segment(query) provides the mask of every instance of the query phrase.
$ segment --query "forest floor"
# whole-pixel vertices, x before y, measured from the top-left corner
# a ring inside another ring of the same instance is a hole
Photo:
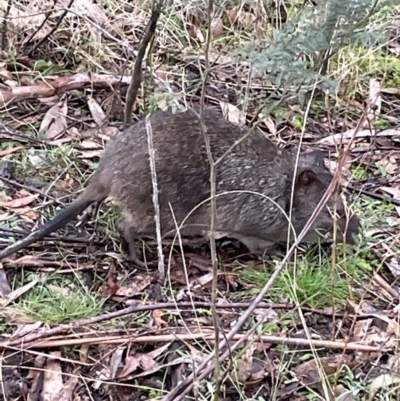
[[[357,132],[346,157],[341,181],[362,224],[362,233],[356,246],[300,245],[253,314],[229,343],[242,339],[243,343],[220,364],[220,400],[397,400],[400,377],[400,355],[396,347],[399,335],[400,211],[400,7],[382,9],[367,27],[385,26],[386,40],[368,50],[358,45],[344,45],[330,61],[326,75],[338,82],[340,90],[333,96],[310,90],[299,96],[293,87],[284,89],[249,72],[251,64],[244,56],[250,43],[258,43],[259,64],[267,70],[263,45],[304,6],[288,0],[280,9],[266,1],[254,6],[239,2],[214,9],[209,57],[212,66],[205,89],[205,102],[229,111],[227,118],[234,123],[251,122],[261,105],[264,109],[259,128],[279,146],[323,150],[334,172],[342,147],[350,142],[369,97],[375,109]],[[211,299],[213,272],[209,244],[186,241],[182,248],[166,243],[163,249],[168,272],[166,282],[158,280],[156,240],[149,239],[140,244],[149,266],[146,270],[124,260],[126,249],[117,229],[118,210],[107,202],[98,209],[91,208],[76,222],[0,262],[0,400],[140,400],[177,400],[170,394],[214,350],[217,331],[221,339],[232,329],[284,259],[286,248],[265,259],[249,255],[244,246],[228,239],[217,242],[218,270],[217,303],[218,328],[215,324]],[[1,29],[0,98],[0,250],[26,235],[77,197],[95,170],[104,147],[123,122],[125,98],[138,48],[150,16],[149,2],[17,0],[12,2],[0,0],[0,8],[7,22]],[[198,103],[202,92],[207,22],[206,8],[177,1],[163,10],[133,114],[138,118],[157,109],[175,108],[176,101],[187,105]],[[184,399],[215,399],[216,377],[194,378],[195,387]]]

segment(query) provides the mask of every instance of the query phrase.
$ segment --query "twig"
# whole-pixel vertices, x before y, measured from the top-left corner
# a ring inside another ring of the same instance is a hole
[[[137,56],[132,74],[132,79],[127,92],[126,102],[125,107],[124,120],[123,129],[132,122],[132,111],[142,79],[142,64],[145,53],[148,45],[155,33],[157,22],[161,12],[162,2],[161,0],[160,1],[154,0],[150,20],[146,28],[146,32],[143,38],[138,51]]]
[[[218,287],[218,262],[215,237],[216,221],[217,216],[216,193],[216,170],[211,147],[210,141],[204,119],[204,113],[206,86],[209,72],[210,72],[209,51],[211,39],[211,35],[212,13],[214,4],[213,0],[208,0],[207,16],[208,18],[208,26],[205,47],[205,69],[202,75],[202,88],[200,100],[200,123],[205,142],[208,161],[210,169],[210,212],[211,216],[209,237],[212,266],[213,272],[211,296],[212,304],[212,318],[215,331],[215,348],[214,352],[215,356],[215,384],[214,397],[218,397],[220,392],[221,382],[221,369],[219,361],[219,352],[220,324],[219,319],[215,305],[217,301]],[[198,70],[202,72],[200,64]]]
[[[28,53],[28,56],[31,56],[33,52],[55,32],[60,25],[62,20],[64,19],[68,12],[68,10],[64,10],[60,17],[52,29],[41,39],[40,39],[38,43],[36,43]],[[54,10],[58,0],[54,0],[53,8],[47,13],[45,18],[41,24],[36,30],[30,37],[25,44],[24,48],[26,49],[32,41],[32,40],[43,27],[50,17],[51,14]],[[75,0],[71,0],[67,7],[71,7]]]
[[[347,186],[350,190],[360,193],[379,200],[388,202],[398,206],[400,206],[400,200],[394,198],[390,198],[387,196],[366,190],[357,186],[353,185],[349,183]]]
[[[30,334],[21,338],[16,339],[12,339],[9,341],[0,343],[0,347],[15,346],[45,338],[55,335],[64,333],[75,330],[83,326],[98,323],[106,320],[110,320],[115,318],[124,316],[131,313],[136,309],[137,305],[131,305],[130,307],[114,312],[100,315],[95,317],[82,320],[73,323],[60,325],[58,327],[45,331],[41,333],[36,333]]]
[[[43,145],[47,143],[46,141],[32,137],[31,137],[16,130],[12,130],[8,127],[1,123],[0,124],[0,138],[4,138],[13,140],[13,141],[25,144],[28,143],[33,142],[34,144],[38,144]],[[1,97],[1,93],[0,91],[0,95]]]
[[[12,4],[12,0],[8,0],[7,4],[7,8],[5,12],[3,17],[2,34],[2,38],[1,42],[2,50],[5,51],[7,46],[7,28],[8,18],[11,8]]]
[[[160,218],[160,209],[158,195],[158,184],[156,171],[155,154],[153,143],[153,137],[152,128],[149,116],[146,116],[145,122],[147,134],[150,166],[152,186],[153,186],[153,202],[155,213],[154,217],[155,221],[156,233],[157,244],[158,262],[158,270],[160,274],[160,279],[164,280],[165,276],[164,259],[162,243],[161,227]]]
[[[72,332],[79,328],[120,317],[133,313],[140,313],[154,310],[175,309],[183,310],[188,308],[190,309],[184,311],[190,312],[194,308],[210,308],[213,303],[205,302],[186,302],[172,303],[160,303],[145,305],[133,305],[121,310],[114,312],[100,315],[92,318],[86,319],[69,324],[59,326],[49,330],[34,334],[29,334],[23,337],[16,339],[12,339],[8,342],[0,343],[0,347],[13,346],[17,346],[23,344],[27,344],[31,342],[57,335],[65,335],[65,333]],[[252,303],[225,303],[212,305],[217,309],[247,309],[252,306]],[[285,303],[279,304],[260,302],[256,308],[271,309],[294,309],[298,306],[290,304]],[[333,316],[328,311],[305,307],[300,307],[301,311],[327,316]],[[374,314],[366,314],[358,316],[361,318],[368,318]],[[74,335],[83,335],[81,332]],[[340,317],[345,316],[336,314]]]
[[[27,100],[33,98],[37,99],[38,98],[49,97],[62,94],[75,89],[83,89],[89,86],[93,89],[96,88],[104,88],[108,90],[111,88],[121,84],[121,82],[125,84],[130,84],[131,80],[131,76],[119,76],[106,74],[84,73],[79,73],[69,76],[45,76],[42,83],[26,86],[21,86],[11,87],[6,90],[0,90],[0,109],[3,107],[7,107],[10,103],[20,101]],[[51,144],[51,142],[47,142],[46,143]]]
[[[1,180],[11,185],[28,190],[28,191],[36,193],[40,195],[44,198],[48,198],[52,200],[53,202],[62,206],[65,206],[65,204],[52,196],[43,192],[43,191],[33,187],[24,185],[12,180],[10,180],[2,176],[0,176],[0,180]]]
[[[48,20],[50,16],[53,12],[57,3],[58,0],[53,0],[53,5],[51,9],[46,12],[44,12],[45,16],[41,24],[31,35],[27,40],[24,46],[24,50],[25,49],[29,46],[32,41],[32,40],[40,31]]]
[[[52,236],[48,236],[44,237],[44,240],[59,241],[60,241],[68,243],[87,244],[92,244],[96,245],[101,243],[88,238],[76,237],[56,236],[50,235]],[[2,232],[12,234],[16,236],[24,236],[29,235],[30,231],[14,229],[4,228],[5,227],[0,227],[0,232]],[[4,260],[5,263],[8,260]]]
[[[53,27],[48,33],[48,34],[43,37],[38,43],[36,43],[28,53],[29,56],[43,43],[48,40],[49,37],[57,30],[63,19],[64,19],[68,12],[74,1],[75,0],[70,0],[70,2],[67,6],[63,13],[60,16],[56,23]],[[51,15],[49,14],[48,14],[47,18]]]
[[[134,336],[128,335],[122,336],[119,334],[112,338],[109,336],[85,338],[65,339],[42,341],[27,344],[26,342],[21,343],[25,349],[70,346],[81,344],[110,344],[141,343],[153,343],[179,341],[207,340],[211,341],[215,340],[215,333],[190,333],[186,334],[174,334],[156,335]],[[350,343],[343,341],[311,340],[307,339],[291,338],[276,336],[262,335],[252,339],[253,342],[258,342],[270,344],[281,344],[308,347],[314,347],[345,350],[350,350],[362,352],[372,352],[385,353],[394,351],[394,347],[385,347],[365,345],[357,343]],[[241,343],[245,341],[249,338],[247,334],[235,334],[231,339]],[[199,376],[200,379],[207,375],[213,368],[212,366]],[[4,342],[0,344],[0,348],[4,349],[11,348],[11,344],[9,345]],[[222,332],[219,337],[220,340],[224,339]],[[13,344],[12,348],[17,348]],[[174,398],[178,400],[182,398]]]

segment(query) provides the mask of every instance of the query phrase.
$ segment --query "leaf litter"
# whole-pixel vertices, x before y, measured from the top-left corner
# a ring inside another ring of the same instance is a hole
[[[195,246],[183,255],[175,255],[169,283],[164,294],[157,289],[154,271],[143,273],[129,270],[121,259],[110,256],[121,249],[112,248],[107,226],[100,234],[102,246],[89,244],[83,248],[61,244],[46,244],[38,257],[33,250],[9,262],[4,261],[4,267],[12,269],[18,282],[17,266],[31,268],[23,272],[44,272],[50,265],[52,272],[66,276],[74,270],[77,279],[92,289],[103,287],[104,307],[106,313],[114,308],[112,301],[119,303],[135,302],[141,306],[156,305],[161,299],[178,303],[175,311],[159,308],[149,313],[130,315],[115,325],[82,324],[76,331],[67,330],[61,335],[52,335],[47,340],[68,339],[74,341],[80,352],[42,350],[43,355],[35,358],[21,348],[17,362],[11,352],[6,356],[2,374],[6,379],[8,396],[19,396],[20,389],[14,389],[15,373],[9,366],[22,366],[29,361],[31,368],[23,379],[25,387],[29,379],[28,396],[33,399],[39,391],[43,399],[70,399],[78,397],[76,390],[83,382],[82,375],[89,380],[88,389],[111,391],[107,380],[123,383],[150,376],[159,383],[172,366],[180,367],[182,380],[191,372],[193,362],[200,364],[213,347],[213,340],[199,342],[198,334],[213,334],[214,329],[210,313],[211,303],[205,308],[180,309],[178,302],[210,301],[211,265],[207,248]],[[22,124],[8,121],[11,128],[18,129],[41,122],[37,134],[44,137],[50,149],[71,143],[79,151],[77,157],[69,160],[71,178],[82,186],[85,180],[83,169],[100,157],[104,142],[117,133],[115,121],[118,110],[106,115],[103,102],[115,86],[99,83],[87,97],[84,93],[91,81],[82,76],[82,83],[62,99],[51,91],[31,92],[30,97],[37,114],[30,117],[22,105],[26,98],[20,98],[15,111],[16,119],[24,120]],[[115,19],[97,3],[75,0],[64,22],[77,24],[75,35],[66,39],[61,28],[53,33],[54,43],[76,49],[78,56],[87,55],[74,73],[90,71],[95,64],[103,74],[119,74],[127,56],[113,45],[103,46],[100,31],[82,17],[95,21],[111,34],[136,44],[148,20],[146,13],[137,7]],[[252,336],[248,341],[234,372],[230,372],[231,392],[237,381],[264,394],[268,394],[269,381],[285,378],[287,383],[291,373],[295,373],[302,387],[321,383],[321,370],[326,374],[341,374],[344,366],[352,369],[354,362],[351,355],[311,356],[304,362],[301,357],[306,351],[299,346],[288,345],[290,352],[299,352],[290,362],[287,353],[278,350],[274,343]],[[354,167],[360,165],[370,172],[379,167],[391,178],[380,181],[376,175],[368,188],[368,195],[382,195],[390,202],[398,199],[398,130],[391,128],[382,130],[366,128],[356,134],[356,143],[347,161],[342,184],[352,184]],[[398,328],[394,309],[370,308],[363,305],[364,310],[356,309],[345,318],[319,321],[307,314],[305,323],[324,340],[332,340],[331,335],[324,334],[326,327],[332,329],[334,320],[351,343],[394,348]],[[225,248],[221,247],[224,263],[224,273],[219,276],[218,289],[227,309],[220,312],[220,329],[226,333],[242,312],[230,307],[232,293],[248,286],[236,272],[253,265],[255,261],[224,254]],[[10,15],[15,32],[26,30],[28,36],[36,31],[36,39],[44,38],[50,31],[50,24],[46,23],[39,29],[45,18],[40,11],[49,7],[51,2],[42,1],[37,4],[10,7]],[[25,216],[29,223],[39,218],[33,207],[42,201],[39,195],[24,191],[10,193],[0,204],[3,221]],[[212,21],[212,40],[217,41],[229,30],[253,29],[258,20],[255,8],[234,8],[226,11],[229,22],[218,16]],[[284,340],[291,332],[284,324],[295,327],[300,322],[295,308],[284,310],[257,310],[253,318]],[[354,125],[338,122],[348,129],[332,130],[326,124],[324,132],[333,134],[323,137],[311,129],[307,134],[306,146],[323,146],[336,155],[337,149],[352,137]],[[43,83],[39,73],[33,69],[22,74],[20,80],[4,63],[1,67],[0,80],[7,88],[20,89],[20,82],[28,87]],[[298,135],[292,124],[263,116],[263,129],[284,145]],[[2,315],[10,325],[12,315],[22,324],[23,316],[18,317],[17,299],[39,283],[36,279],[7,294],[3,294],[2,302],[11,313]],[[219,63],[213,75],[223,77],[226,86],[248,79],[241,69],[222,64],[233,57],[215,52]],[[200,16],[182,11],[178,17],[188,28],[189,37],[200,45],[205,41],[204,31],[205,23]],[[240,125],[254,116],[252,109],[244,114],[233,100],[221,95],[217,101],[229,120]],[[150,340],[168,333],[189,335],[183,346],[171,361],[166,358],[173,343],[170,339],[162,346]],[[381,369],[369,386],[369,400],[382,389],[399,383],[396,374],[388,375]],[[14,157],[22,161],[21,154],[29,145],[36,151],[43,151],[29,136],[24,146],[12,141],[12,148],[1,149],[1,157]],[[371,79],[368,97],[376,107],[374,118],[385,118],[378,82]],[[26,321],[26,331],[16,329],[13,334],[23,339],[29,334],[47,332],[48,323]],[[100,328],[111,341],[127,334],[124,346],[102,348],[95,340]],[[178,66],[166,59],[158,74],[171,86]],[[354,354],[360,361],[359,374],[364,374],[380,354],[370,355],[359,352]],[[371,284],[371,305],[378,299],[394,300],[393,293]],[[378,243],[373,245],[382,252],[381,258],[392,273],[398,270],[396,255],[387,260],[388,250]],[[169,49],[182,47],[171,34],[161,38],[159,52],[168,53]],[[73,369],[75,362],[83,359],[92,368],[89,373]],[[99,47],[85,53],[76,45],[83,41]],[[375,152],[376,140],[383,140],[392,149]],[[46,68],[64,65],[55,53]],[[16,47],[25,45],[28,37],[13,36]],[[248,86],[255,94],[260,87],[260,81],[253,79]],[[280,391],[282,397],[292,389],[289,384],[282,384]],[[181,63],[190,63],[190,54],[177,56]],[[146,346],[129,341],[146,336]],[[79,236],[90,238],[94,232],[90,227]],[[63,82],[56,71],[49,82]],[[39,50],[32,58],[32,63],[44,57]],[[75,227],[65,231],[65,238],[76,233]],[[43,160],[34,161],[31,154],[31,163],[39,169]],[[281,372],[284,363],[291,367],[285,376]],[[115,267],[116,277],[107,276],[111,266]],[[369,156],[360,162],[359,148]],[[48,102],[39,99],[41,95],[53,96]],[[103,281],[92,282],[94,274],[101,276]],[[121,80],[125,85],[130,82],[128,74]],[[398,237],[391,247],[398,250]],[[274,369],[268,362],[269,357],[275,362]],[[60,363],[61,357],[67,358],[69,363]],[[197,67],[192,65],[196,75],[200,75]],[[104,254],[104,242],[110,246]],[[40,347],[40,339],[31,346]],[[13,338],[5,333],[2,340]],[[82,345],[82,338],[89,339],[88,343]],[[67,7],[69,2],[63,0],[62,7]],[[111,82],[108,76],[102,83]],[[67,292],[74,294],[72,286]],[[67,24],[62,29],[71,29]]]

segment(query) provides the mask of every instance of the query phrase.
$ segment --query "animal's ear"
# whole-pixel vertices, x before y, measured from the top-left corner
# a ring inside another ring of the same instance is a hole
[[[309,152],[304,152],[299,155],[299,165],[304,167],[311,166],[316,166],[323,167],[325,166],[324,161],[324,154],[322,151],[318,150],[314,150]]]
[[[304,187],[308,187],[312,185],[318,181],[318,177],[316,173],[314,171],[310,170],[304,170],[298,174],[296,182],[296,186]]]

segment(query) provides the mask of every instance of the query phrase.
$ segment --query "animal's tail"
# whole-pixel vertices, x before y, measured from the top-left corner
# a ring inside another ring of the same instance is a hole
[[[64,227],[68,222],[72,220],[94,202],[93,198],[88,200],[86,196],[77,200],[63,210],[53,219],[49,221],[21,240],[9,246],[0,252],[0,260],[26,247],[50,234],[60,228]]]

